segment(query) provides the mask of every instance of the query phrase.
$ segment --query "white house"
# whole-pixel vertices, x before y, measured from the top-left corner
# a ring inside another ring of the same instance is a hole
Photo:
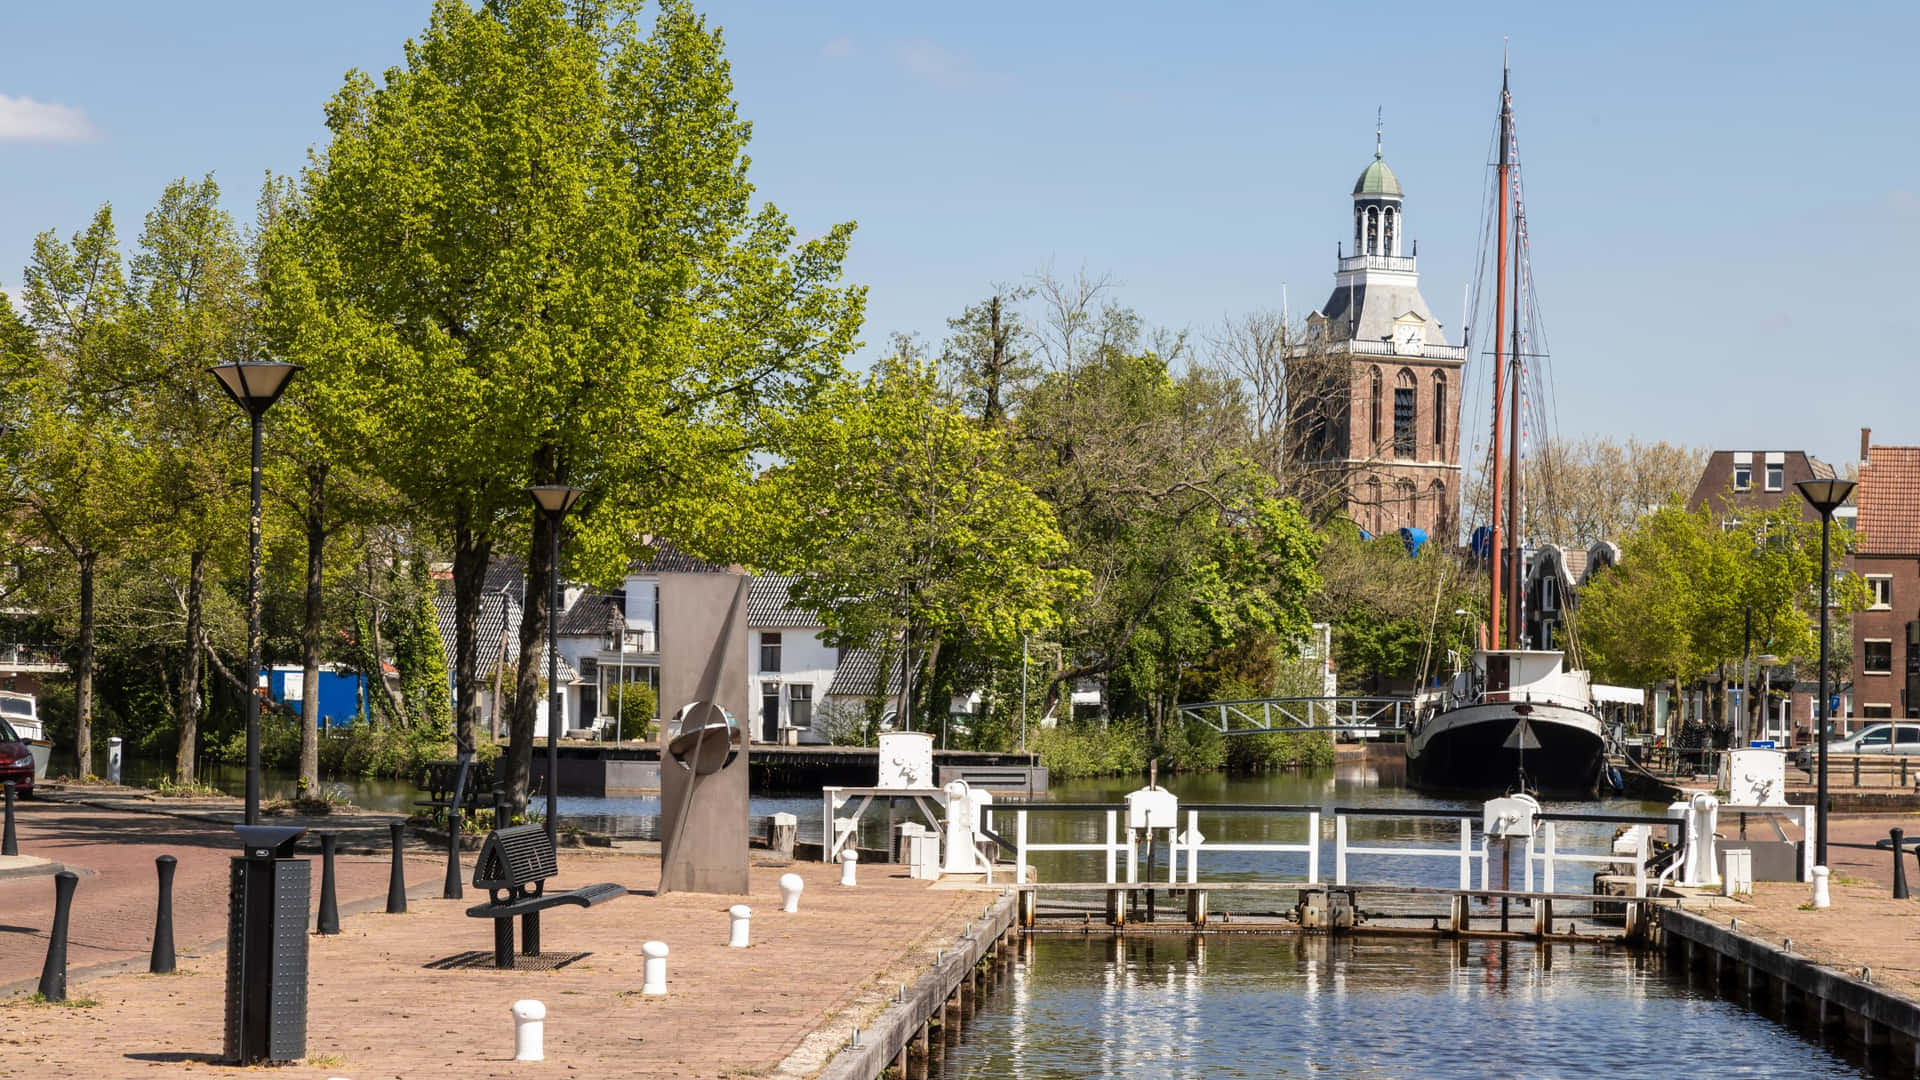
[[[756,710],[753,738],[760,742],[823,743],[829,740],[814,731],[813,719],[816,706],[826,700],[840,665],[840,650],[825,643],[822,624],[816,615],[793,607],[789,599],[790,577],[768,576],[756,578],[749,587],[747,610],[747,645],[749,700]]]

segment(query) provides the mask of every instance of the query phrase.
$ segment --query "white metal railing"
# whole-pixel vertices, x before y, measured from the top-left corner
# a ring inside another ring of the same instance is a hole
[[[1105,854],[1105,883],[1116,883],[1120,859],[1123,854],[1127,857],[1127,882],[1136,881],[1135,846],[1129,829],[1127,839],[1120,838],[1119,816],[1126,808],[1122,805],[1096,804],[1059,804],[1043,807],[1015,807],[1015,883],[1025,883],[1031,854],[1047,852],[1091,852]],[[1029,812],[1036,809],[1052,812],[1104,812],[1105,840],[1101,842],[1034,842],[1029,837]],[[1000,813],[1010,808],[996,808]]]
[[[1289,810],[1306,813],[1308,840],[1303,843],[1293,843],[1222,841],[1206,841],[1199,828],[1200,809],[1187,807],[1187,831],[1175,838],[1170,857],[1170,869],[1178,864],[1182,850],[1186,853],[1185,884],[1197,884],[1199,857],[1203,852],[1257,852],[1284,854],[1303,854],[1307,857],[1306,883],[1319,884],[1319,855],[1321,828],[1321,812],[1317,807],[1295,808],[1243,808],[1249,812],[1284,812]],[[1232,812],[1242,808],[1215,806],[1205,808],[1214,812]]]
[[[1401,697],[1321,697],[1313,698],[1280,698],[1184,703],[1177,707],[1184,717],[1202,722],[1224,733],[1244,733],[1318,731],[1365,733],[1408,727],[1415,714],[1413,699]]]
[[[1143,830],[1122,827],[1123,804],[1045,804],[993,807],[994,813],[1014,813],[1015,881],[1024,883],[1034,855],[1046,852],[1103,854],[1105,884],[1138,884],[1141,842],[1152,845],[1156,831],[1168,833],[1169,855],[1165,878],[1167,886],[1199,885],[1201,855],[1234,852],[1305,856],[1305,884],[1321,884],[1322,810],[1317,807],[1221,804],[1187,806],[1184,832],[1165,825]],[[1495,882],[1492,861],[1495,853],[1512,850],[1476,831],[1480,810],[1440,811],[1388,808],[1336,807],[1333,812],[1334,885],[1348,885],[1350,856],[1452,861],[1457,866],[1457,888],[1464,891],[1506,889],[1508,882]],[[1535,830],[1517,841],[1523,892],[1533,892],[1537,868],[1542,892],[1553,893],[1562,866],[1618,866],[1633,877],[1633,897],[1647,896],[1652,827],[1685,823],[1645,816],[1551,814],[1538,817]],[[1307,833],[1305,842],[1208,841],[1199,828],[1202,813],[1270,814],[1304,817]],[[1456,840],[1443,846],[1411,844],[1355,844],[1349,831],[1354,818],[1421,819],[1452,823]],[[1031,839],[1029,812],[1098,813],[1104,817],[1104,840],[1039,842]],[[1564,846],[1566,824],[1629,826],[1617,844],[1611,835],[1604,849]]]
[[[1359,808],[1335,808],[1335,885],[1348,885],[1348,857],[1353,854],[1417,858],[1442,858],[1458,860],[1459,888],[1464,890],[1472,887],[1472,868],[1476,853],[1473,843],[1473,824],[1479,813],[1466,811],[1456,813]],[[1399,845],[1387,847],[1363,847],[1349,843],[1349,820],[1354,816],[1377,817],[1413,817],[1458,821],[1458,847],[1428,848]],[[1478,852],[1482,866],[1482,888],[1485,888],[1485,844]]]
[[[1549,817],[1539,823],[1540,846],[1536,852],[1532,838],[1528,839],[1527,891],[1531,891],[1532,866],[1537,862],[1542,870],[1541,891],[1551,893],[1556,891],[1556,868],[1561,863],[1583,864],[1601,866],[1630,866],[1634,881],[1634,897],[1643,899],[1647,894],[1647,867],[1651,854],[1651,838],[1649,828],[1644,823],[1631,826],[1621,839],[1627,841],[1628,850],[1622,852],[1618,843],[1604,853],[1562,851],[1559,847],[1556,823],[1561,818]]]

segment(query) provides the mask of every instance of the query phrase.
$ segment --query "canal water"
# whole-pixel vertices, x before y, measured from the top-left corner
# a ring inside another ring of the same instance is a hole
[[[1817,1080],[1874,1076],[1857,1050],[1851,1059],[1691,986],[1654,956],[1612,946],[1276,935],[1155,936],[1037,936],[1024,946],[1011,976],[994,991],[945,1055],[944,1078],[1185,1078],[1320,1077],[1421,1080],[1723,1075],[1759,1080]]]

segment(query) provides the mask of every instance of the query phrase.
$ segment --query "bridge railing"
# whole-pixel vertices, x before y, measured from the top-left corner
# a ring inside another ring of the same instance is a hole
[[[1138,884],[1141,843],[1152,846],[1155,831],[1170,834],[1166,886],[1201,885],[1200,864],[1204,855],[1234,852],[1304,856],[1305,885],[1321,884],[1322,808],[1310,805],[1216,803],[1183,806],[1186,829],[1136,830],[1124,827],[1125,804],[996,804],[988,812],[1001,821],[1011,813],[1017,883],[1026,883],[1033,856],[1047,852],[1103,854],[1105,884]],[[1378,866],[1380,860],[1447,860],[1456,864],[1458,890],[1506,890],[1509,882],[1494,882],[1493,855],[1503,846],[1489,841],[1477,824],[1483,815],[1479,809],[1429,810],[1412,808],[1351,806],[1332,809],[1334,885],[1351,885],[1349,857],[1367,856]],[[1519,842],[1523,892],[1533,892],[1537,868],[1542,892],[1553,894],[1562,866],[1622,867],[1632,873],[1635,897],[1646,897],[1653,827],[1679,827],[1673,819],[1640,815],[1552,813],[1539,815],[1537,829]],[[1203,814],[1305,819],[1305,842],[1208,840],[1202,831]],[[1403,843],[1353,843],[1351,825],[1357,819],[1396,819],[1451,823],[1454,841],[1443,845]],[[1031,839],[1029,814],[1101,815],[1105,839],[1042,842]],[[1590,847],[1591,836],[1567,836],[1568,826],[1627,826],[1616,845],[1610,832],[1606,847]],[[1371,879],[1369,885],[1416,884]]]
[[[1251,733],[1303,731],[1357,732],[1371,730],[1409,728],[1416,714],[1412,699],[1401,697],[1306,697],[1211,701],[1178,705],[1181,714],[1225,733]]]
[[[1181,853],[1185,852],[1185,884],[1197,884],[1200,856],[1207,852],[1219,853],[1232,852],[1251,853],[1304,854],[1306,858],[1306,882],[1319,884],[1321,825],[1321,808],[1309,805],[1250,804],[1206,804],[1185,806],[1187,825],[1185,832],[1175,837],[1170,863],[1177,866]],[[1200,827],[1201,813],[1216,814],[1256,814],[1280,816],[1306,815],[1307,840],[1301,843],[1229,841],[1207,841]]]

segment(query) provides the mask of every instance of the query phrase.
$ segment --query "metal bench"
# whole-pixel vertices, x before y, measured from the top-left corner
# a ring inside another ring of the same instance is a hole
[[[442,810],[450,809],[455,803],[455,795],[459,794],[458,804],[461,809],[468,812],[493,808],[495,796],[491,790],[494,780],[492,767],[475,762],[469,765],[465,792],[461,794],[455,791],[460,773],[460,761],[427,761],[418,786],[427,793],[428,798],[416,801],[414,805]]]
[[[495,920],[495,967],[503,969],[515,968],[513,917],[522,917],[522,952],[529,956],[540,956],[539,911],[561,905],[590,907],[628,893],[624,886],[605,882],[558,893],[544,893],[545,880],[557,874],[556,854],[543,825],[530,824],[494,830],[485,840],[474,870],[473,886],[489,891],[490,901],[467,908],[467,916]]]

